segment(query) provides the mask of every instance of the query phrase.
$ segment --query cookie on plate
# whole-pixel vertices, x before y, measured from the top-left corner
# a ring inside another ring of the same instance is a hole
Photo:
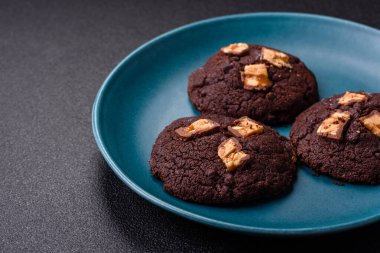
[[[268,198],[276,196],[289,190],[296,176],[295,151],[287,139],[281,136],[271,128],[246,117],[238,119],[217,115],[182,118],[174,121],[160,133],[153,147],[150,162],[152,175],[163,181],[165,190],[176,197],[193,202],[218,204],[227,203],[235,203]]]
[[[301,161],[319,173],[326,174],[338,179],[351,183],[380,184],[380,93],[371,94],[362,92],[347,92],[321,101],[313,105],[298,116],[291,129],[290,138],[292,144],[296,147],[297,153]]]
[[[313,74],[299,58],[271,48],[243,43],[237,43],[222,48],[207,61],[205,65],[192,73],[189,78],[188,85],[188,94],[194,106],[203,113],[211,113],[235,117],[248,116],[256,120],[273,125],[292,122],[298,114],[311,105],[319,100],[318,90],[316,80]]]

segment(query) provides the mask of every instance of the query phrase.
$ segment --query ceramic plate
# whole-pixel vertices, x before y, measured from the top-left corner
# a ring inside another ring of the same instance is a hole
[[[331,178],[323,176],[313,176],[312,170],[304,166],[299,167],[297,180],[292,191],[285,197],[259,204],[248,204],[237,207],[224,207],[189,203],[171,196],[163,190],[162,183],[151,176],[148,162],[153,143],[161,130],[172,121],[180,117],[199,114],[192,106],[187,96],[187,78],[191,72],[202,65],[209,57],[223,46],[235,42],[243,42],[267,45],[299,56],[316,75],[322,99],[347,90],[364,90],[370,92],[378,92],[380,83],[380,31],[360,24],[334,18],[314,15],[290,13],[254,13],[215,18],[191,24],[171,31],[156,38],[141,46],[123,60],[110,74],[98,92],[93,109],[93,128],[96,141],[104,157],[112,169],[123,182],[133,190],[147,200],[167,210],[195,221],[225,229],[251,233],[278,234],[312,234],[330,232],[351,228],[378,220],[380,216],[380,186],[347,185],[341,186],[334,184]],[[283,136],[288,136],[290,126],[276,128]]]

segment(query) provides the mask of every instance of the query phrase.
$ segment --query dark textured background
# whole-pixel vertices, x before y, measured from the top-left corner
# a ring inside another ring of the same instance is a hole
[[[380,5],[374,1],[340,1],[242,1],[139,1],[0,1],[0,192],[0,252],[18,252],[24,250],[39,252],[73,251],[104,252],[163,252],[172,251],[217,252],[245,250],[258,251],[272,249],[306,250],[325,247],[332,243],[347,251],[354,251],[364,248],[368,251],[375,251],[379,244],[380,223],[351,231],[327,236],[289,239],[279,238],[255,237],[221,231],[191,222],[164,211],[140,198],[120,182],[105,163],[95,143],[91,128],[91,107],[96,93],[106,76],[118,62],[139,45],[168,30],[197,20],[234,13],[264,11],[294,11],[324,14],[349,19],[380,28]]]

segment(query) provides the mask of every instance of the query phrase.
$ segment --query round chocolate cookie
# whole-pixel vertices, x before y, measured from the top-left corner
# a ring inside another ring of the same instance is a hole
[[[313,105],[298,116],[292,127],[290,134],[291,143],[296,147],[299,158],[307,165],[319,173],[326,174],[338,179],[351,183],[380,184],[380,94],[370,94],[362,92],[347,92],[321,101]]]
[[[270,48],[242,43],[237,43],[223,48],[209,59],[204,66],[195,71],[190,75],[188,85],[188,94],[195,107],[203,113],[208,113],[224,115],[234,117],[248,116],[256,120],[273,125],[292,122],[298,114],[311,105],[319,100],[318,88],[313,73],[296,57]]]
[[[174,121],[160,133],[153,147],[150,162],[152,175],[163,181],[165,190],[176,197],[193,202],[218,204],[227,203],[236,203],[273,197],[285,192],[291,188],[296,175],[296,153],[288,140],[269,127],[245,117],[237,119],[216,115],[182,118]]]

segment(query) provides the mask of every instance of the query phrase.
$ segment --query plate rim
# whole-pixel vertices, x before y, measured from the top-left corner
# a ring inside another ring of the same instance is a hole
[[[313,235],[331,233],[355,228],[369,224],[380,220],[380,213],[364,218],[358,219],[348,222],[331,225],[327,225],[316,228],[315,227],[293,228],[268,228],[240,225],[215,219],[205,217],[170,204],[158,198],[147,192],[125,175],[119,167],[113,160],[102,140],[100,127],[99,116],[105,91],[124,66],[138,54],[148,48],[152,45],[176,33],[212,23],[231,20],[232,19],[241,19],[255,17],[280,17],[284,18],[288,17],[305,18],[339,23],[362,29],[380,35],[380,30],[363,24],[352,21],[334,17],[316,14],[292,12],[253,12],[247,13],[228,15],[206,19],[190,23],[176,28],[162,34],[144,43],[130,53],[119,62],[108,75],[99,89],[95,98],[92,109],[92,127],[94,138],[101,153],[110,167],[120,180],[136,193],[147,201],[160,207],[170,212],[196,222],[226,230],[231,230],[237,232],[270,235],[279,235],[296,236]]]

